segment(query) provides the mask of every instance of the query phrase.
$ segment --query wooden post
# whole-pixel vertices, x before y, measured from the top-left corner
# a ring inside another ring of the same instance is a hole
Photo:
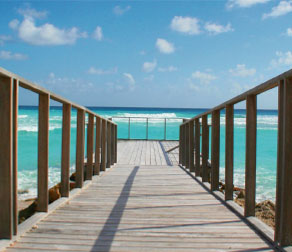
[[[219,169],[220,161],[219,163],[220,157],[220,110],[216,110],[212,112],[212,128],[211,157],[211,190],[214,191],[219,190]]]
[[[115,125],[114,129],[115,127],[115,157],[114,158],[116,164],[117,162],[117,141],[118,137],[117,133],[118,135],[117,127],[119,126]]]
[[[226,105],[226,123],[225,144],[225,200],[233,200],[233,161],[234,141],[234,111],[233,104],[231,105]]]
[[[93,154],[94,136],[94,116],[93,114],[89,114],[88,116],[88,120],[87,137],[87,157],[86,176],[86,180],[90,180],[92,179],[93,171]]]
[[[77,109],[77,131],[76,150],[76,188],[82,188],[84,179],[84,142],[85,134],[85,111],[81,109]]]
[[[255,208],[256,198],[255,200],[256,192],[256,146],[257,124],[257,99],[256,95],[248,95],[246,101],[246,155],[245,166],[246,164],[245,171],[245,202],[244,213],[246,217],[251,216],[255,216]]]
[[[189,164],[190,172],[194,172],[195,171],[194,168],[194,121],[190,121],[189,124]]]
[[[283,115],[284,113],[284,80],[279,81],[278,90],[278,137],[277,142],[278,140],[277,147],[277,170],[276,191],[275,213],[275,238],[274,236],[275,241],[276,241],[280,242],[281,236],[280,232],[281,232],[281,220],[282,198],[282,180],[283,152],[283,137],[284,127],[283,129],[284,121]]]
[[[182,125],[180,125],[179,130],[179,164],[182,164]]]
[[[49,100],[50,98],[48,94],[39,94],[39,109],[38,132],[38,190],[37,207],[37,211],[44,212],[48,212],[48,200],[49,202],[48,193],[48,161],[49,139]]]
[[[63,197],[67,197],[69,196],[70,186],[69,182],[70,172],[70,147],[71,125],[71,104],[64,103],[63,106],[62,127],[62,147],[61,168],[61,185],[60,190],[62,198]]]
[[[195,120],[195,174],[196,176],[200,176],[200,123],[198,118],[196,119]]]
[[[182,158],[182,162],[183,160],[182,165],[185,166],[186,166],[186,124],[184,124],[182,128],[183,128],[183,132],[182,147],[182,156],[183,154]]]
[[[189,167],[189,124],[188,122],[185,126],[185,132],[186,130],[185,137],[185,149],[186,161],[185,168],[188,169],[189,169],[190,165]]]
[[[111,124],[109,121],[107,124],[107,152],[106,167],[109,168],[111,167]]]
[[[18,226],[18,100],[19,84],[18,80],[14,79],[13,82],[13,187],[12,185],[13,191],[13,234],[15,235],[17,234]]]
[[[95,175],[99,175],[100,171],[100,157],[101,139],[101,119],[98,117],[96,117],[96,138],[95,155],[95,161],[93,173]]]
[[[111,165],[112,165],[116,162],[114,162],[115,146],[115,126],[113,123],[111,126]]]
[[[13,103],[12,98],[12,79],[10,78],[0,77],[0,116],[1,120],[0,127],[0,161],[1,165],[0,174],[0,196],[1,200],[0,217],[0,239],[12,239],[13,228],[12,221],[13,223],[12,194],[12,151],[13,153],[12,146],[13,145],[12,138],[13,123],[12,118],[12,107]]]
[[[101,166],[101,171],[105,171],[106,169],[106,143],[107,131],[106,133],[107,127],[106,128],[107,121],[103,119],[102,122],[102,148],[101,163],[102,161]]]
[[[292,196],[291,198],[292,185],[291,181],[292,175],[292,157],[291,153],[292,147],[292,130],[292,113],[291,115],[292,107],[292,78],[288,78],[284,80],[283,101],[282,107],[280,106],[283,110],[280,114],[282,120],[279,130],[283,131],[278,135],[282,137],[279,140],[279,144],[281,147],[281,153],[279,153],[279,158],[282,159],[278,164],[282,165],[277,169],[281,169],[278,174],[277,183],[278,183],[281,182],[282,185],[278,187],[278,184],[277,184],[277,197],[280,193],[280,200],[280,205],[277,205],[276,210],[277,214],[276,213],[277,218],[280,218],[280,224],[278,221],[279,227],[275,230],[278,232],[276,236],[281,246],[292,246]],[[276,199],[277,204],[279,203]]]
[[[208,161],[209,155],[209,133],[208,120],[207,122],[208,117],[207,115],[203,115],[202,118],[202,181],[205,182],[210,182],[208,181],[209,173]]]

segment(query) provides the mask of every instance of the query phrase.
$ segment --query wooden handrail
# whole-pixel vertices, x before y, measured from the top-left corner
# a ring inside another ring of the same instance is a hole
[[[180,125],[180,134],[179,163],[186,168],[191,168],[194,166],[186,162],[186,153],[193,153],[196,148],[194,170],[196,176],[202,176],[202,182],[211,181],[211,190],[215,191],[219,189],[220,126],[220,111],[225,109],[225,131],[225,200],[233,200],[233,182],[234,160],[233,156],[234,148],[234,105],[239,102],[246,101],[246,141],[245,182],[245,199],[244,214],[246,217],[255,216],[256,182],[256,151],[257,107],[257,95],[274,88],[278,87],[278,138],[277,161],[276,210],[274,241],[282,246],[292,246],[292,199],[291,195],[292,189],[292,86],[292,69],[286,72],[215,107],[188,120]],[[212,116],[211,147],[211,180],[207,177],[210,174],[206,165],[209,153],[209,129],[206,127],[208,114]],[[202,151],[202,168],[200,164],[200,154]],[[199,131],[202,126],[202,138]],[[193,140],[193,130],[195,145],[192,144]],[[200,139],[202,139],[202,149],[201,148]],[[192,157],[187,160],[193,160]],[[189,172],[193,172],[192,168]]]
[[[18,91],[19,87],[29,90],[39,95],[38,118],[38,172],[37,211],[47,212],[49,202],[48,191],[49,145],[49,124],[50,100],[54,100],[59,102],[63,105],[62,118],[62,143],[60,192],[62,197],[68,197],[70,188],[69,184],[70,154],[71,108],[77,109],[76,152],[76,187],[82,188],[84,180],[91,180],[93,175],[98,175],[100,170],[105,171],[107,159],[107,167],[109,167],[117,161],[117,125],[110,120],[103,118],[99,115],[85,107],[72,102],[41,87],[21,77],[0,67],[0,116],[1,120],[0,127],[0,197],[2,206],[0,209],[0,239],[11,239],[13,235],[17,234],[18,217],[17,202],[17,144]],[[85,138],[85,130],[86,126],[85,119],[86,114],[88,115],[87,146],[87,164],[84,168]],[[96,127],[96,143],[94,147],[94,127]],[[86,169],[86,177],[83,176]],[[95,163],[93,160],[95,155]]]

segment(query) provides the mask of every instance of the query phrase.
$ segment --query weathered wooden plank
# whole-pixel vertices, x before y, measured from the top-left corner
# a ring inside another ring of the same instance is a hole
[[[200,144],[200,124],[199,119],[196,119],[195,122],[195,174],[196,176],[200,176]]]
[[[87,137],[87,156],[86,175],[86,180],[90,180],[92,179],[93,171],[93,154],[94,136],[94,116],[93,114],[89,114],[88,116],[88,120]]]
[[[253,95],[247,97],[246,102],[246,144],[245,177],[245,203],[244,212],[245,216],[255,216],[256,192],[256,146],[257,124],[257,97]]]
[[[106,162],[107,148],[106,150],[107,146],[106,147],[107,139],[107,121],[103,120],[102,121],[102,140],[101,157],[101,171],[105,171],[106,169]]]
[[[208,119],[207,115],[206,115],[202,117],[202,181],[205,182],[209,182],[209,169],[208,165],[209,151],[209,134]]]
[[[70,170],[70,145],[71,125],[71,104],[63,104],[62,128],[62,147],[61,168],[61,185],[60,190],[62,198],[63,197],[68,197],[69,195],[70,188],[69,184]]]
[[[0,128],[0,161],[1,165],[0,174],[0,196],[1,200],[0,217],[0,239],[11,239],[13,232],[13,228],[12,224],[13,220],[12,207],[12,168],[12,156],[13,152],[12,147],[13,143],[12,140],[13,120],[12,122],[13,88],[13,84],[12,79],[8,78],[0,77],[0,115],[1,119]]]
[[[232,200],[233,198],[233,165],[234,165],[233,161],[234,141],[234,111],[233,105],[227,105],[226,108],[226,123],[225,144],[225,200]]]
[[[101,161],[100,159],[101,155],[100,151],[101,149],[101,119],[97,117],[96,118],[96,133],[95,150],[95,162],[93,172],[94,175],[99,175],[100,171],[100,167]]]
[[[85,131],[85,111],[78,108],[77,113],[77,128],[76,147],[76,188],[81,188],[83,187],[84,173],[84,157]]]
[[[219,163],[220,153],[220,110],[216,110],[212,112],[212,128],[211,157],[211,189],[212,191],[219,190],[219,169],[220,161]]]
[[[38,130],[38,190],[37,207],[37,211],[44,212],[48,212],[48,162],[49,140],[49,103],[50,97],[46,94],[39,94],[39,107]]]
[[[13,168],[13,187],[12,185],[13,191],[13,234],[15,235],[17,234],[18,226],[18,174],[18,123],[18,105],[19,89],[19,85],[18,80],[14,79],[13,80],[13,164],[12,162]]]

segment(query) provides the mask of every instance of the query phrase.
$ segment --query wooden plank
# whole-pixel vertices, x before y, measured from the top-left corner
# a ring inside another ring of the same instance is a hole
[[[278,231],[280,235],[279,240],[281,246],[292,246],[292,211],[291,213],[292,206],[292,200],[291,196],[292,186],[291,180],[292,174],[292,157],[291,153],[292,145],[292,134],[291,130],[292,126],[292,117],[291,113],[292,109],[292,78],[288,78],[284,80],[283,105],[283,111],[281,115],[283,121],[281,124],[283,132],[281,133],[282,139],[280,139],[280,143],[282,146],[282,153],[280,153],[281,165],[279,174],[281,178],[279,179],[282,183],[281,190],[281,205],[276,207],[281,207],[276,211],[280,211],[280,226]]]
[[[189,124],[189,162],[190,172],[194,172],[195,171],[194,166],[194,123],[192,120]]]
[[[274,239],[279,242],[281,237],[281,219],[282,199],[282,183],[283,185],[282,178],[283,155],[282,157],[283,149],[283,139],[284,127],[283,129],[284,121],[284,84],[285,80],[281,80],[279,83],[278,90],[278,125],[277,146],[277,169],[276,190],[275,215],[275,230]]]
[[[226,122],[225,143],[225,200],[232,200],[233,198],[233,165],[234,165],[233,161],[234,141],[234,110],[233,105],[227,105],[226,108]]]
[[[62,198],[63,197],[68,197],[69,195],[70,187],[69,183],[70,171],[70,146],[71,126],[71,104],[63,104],[62,128],[62,147],[61,168],[61,185],[60,190]]]
[[[102,143],[101,154],[102,152],[101,157],[101,171],[105,171],[106,169],[106,161],[107,149],[106,145],[107,139],[106,141],[107,137],[107,124],[106,126],[107,122],[106,121],[102,119]]]
[[[85,111],[80,109],[77,109],[77,128],[76,147],[76,188],[81,188],[83,187],[84,175],[84,154],[85,134]]]
[[[12,185],[13,191],[13,234],[15,235],[17,234],[18,226],[18,175],[17,177],[18,171],[18,109],[19,85],[18,80],[14,79],[13,82],[13,165],[13,187]]]
[[[107,123],[107,160],[106,167],[109,168],[111,167],[111,154],[112,156],[111,149],[111,136],[112,138],[111,131],[111,123]]]
[[[196,119],[195,122],[195,174],[196,176],[200,176],[200,144],[200,124],[199,119]]]
[[[245,203],[244,212],[245,216],[255,216],[256,192],[256,147],[257,125],[257,97],[253,95],[251,96],[247,96],[246,103],[246,143],[245,176]]]
[[[37,211],[42,212],[48,212],[48,162],[49,140],[49,103],[50,97],[46,94],[39,94],[39,109],[38,132],[38,186]]]
[[[95,162],[93,172],[94,175],[99,175],[100,171],[100,167],[101,161],[100,159],[101,155],[100,151],[101,149],[101,119],[97,117],[96,118],[96,138],[95,145],[96,143],[95,150]]]
[[[209,174],[208,160],[209,156],[209,134],[208,119],[207,115],[204,115],[202,118],[202,181],[204,182],[208,182]]]
[[[90,180],[92,179],[93,171],[93,154],[94,136],[94,116],[93,114],[89,114],[88,116],[88,120],[87,137],[87,157],[86,176],[86,180]]]
[[[216,110],[212,112],[212,128],[211,157],[211,190],[214,191],[219,190],[219,169],[220,161],[219,163],[220,153],[220,110]]]
[[[0,128],[0,161],[1,165],[0,174],[0,195],[2,207],[0,209],[0,239],[12,239],[13,229],[12,223],[13,221],[13,213],[12,202],[13,198],[12,185],[12,158],[13,148],[12,135],[13,125],[12,116],[13,96],[12,98],[13,90],[13,83],[11,78],[0,77],[0,115],[1,119]]]

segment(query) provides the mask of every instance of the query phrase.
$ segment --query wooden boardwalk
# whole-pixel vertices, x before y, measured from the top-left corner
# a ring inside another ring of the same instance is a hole
[[[177,165],[177,149],[170,155],[165,154],[165,150],[175,146],[178,142],[136,141],[120,141],[118,145],[118,163],[99,177],[95,176],[90,185],[54,211],[41,221],[28,232],[21,236],[7,251],[217,251],[273,251],[271,245],[262,238],[254,231],[237,215],[228,209],[225,205],[206,190],[200,184]]]

